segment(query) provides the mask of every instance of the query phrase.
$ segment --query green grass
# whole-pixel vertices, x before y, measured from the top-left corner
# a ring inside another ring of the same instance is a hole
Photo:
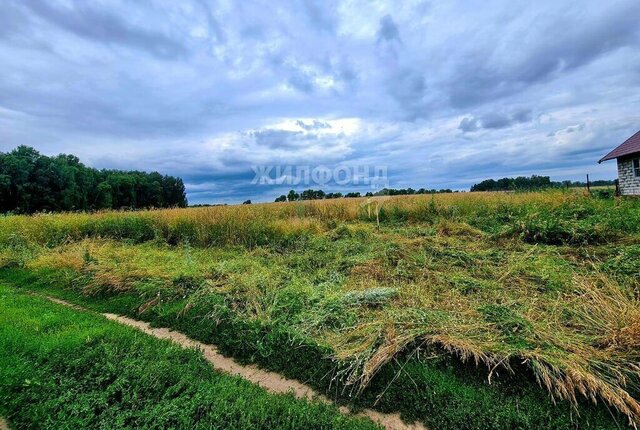
[[[469,363],[464,364],[441,351],[424,349],[418,354],[404,354],[378,372],[364,391],[355,396],[352,387],[346,385],[341,371],[345,370],[331,356],[331,350],[303,337],[280,324],[269,324],[232,315],[223,302],[213,295],[184,311],[185,300],[161,303],[140,315],[137,310],[147,300],[131,292],[100,297],[81,295],[71,289],[59,288],[74,280],[69,273],[42,271],[34,274],[19,269],[0,270],[0,278],[9,283],[76,302],[99,311],[117,312],[148,321],[157,326],[173,327],[201,341],[216,344],[223,353],[233,356],[241,362],[256,363],[263,367],[306,382],[326,394],[337,402],[350,404],[354,408],[373,407],[384,412],[400,412],[407,421],[420,420],[431,428],[446,429],[570,429],[583,428],[614,429],[624,422],[623,416],[615,418],[603,407],[595,408],[583,401],[579,402],[579,414],[563,401],[556,405],[521,368],[514,375],[500,370],[492,378],[492,383],[488,384],[489,370]]]
[[[8,419],[13,428],[71,429],[82,428],[124,429],[129,428],[155,428],[312,429],[372,429],[377,427],[367,420],[341,415],[335,407],[298,400],[289,395],[273,395],[241,379],[214,372],[197,351],[181,349],[167,342],[155,339],[92,314],[73,310],[0,285],[0,414]]]
[[[117,312],[181,330],[197,339],[218,344],[225,353],[306,381],[340,401],[402,413],[439,429],[584,428],[615,428],[629,418],[639,422],[640,319],[638,263],[640,240],[640,200],[588,198],[572,191],[536,193],[445,195],[299,203],[124,213],[80,214],[10,217],[0,220],[0,277],[23,288],[42,288],[95,308]]]
[[[41,214],[33,216],[5,216],[0,223],[0,243],[15,248],[36,244],[50,247],[87,238],[108,238],[140,243],[152,240],[172,245],[183,243],[201,247],[228,245],[241,245],[249,248],[263,246],[285,249],[305,238],[345,222],[361,221],[371,225],[378,219],[384,224],[426,223],[433,224],[443,220],[466,223],[488,233],[520,238],[531,243],[582,245],[605,242],[632,234],[640,234],[640,199],[601,199],[582,196],[577,191],[554,191],[533,193],[472,193],[349,199],[218,207],[157,210],[153,211],[58,214]]]

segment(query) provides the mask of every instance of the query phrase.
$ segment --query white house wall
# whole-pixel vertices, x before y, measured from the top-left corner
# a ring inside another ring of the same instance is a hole
[[[640,195],[640,177],[635,177],[633,169],[633,158],[629,159],[618,159],[618,174],[620,190],[622,195]]]

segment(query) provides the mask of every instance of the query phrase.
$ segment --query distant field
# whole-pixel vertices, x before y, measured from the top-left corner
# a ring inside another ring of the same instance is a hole
[[[409,420],[418,419],[433,429],[530,429],[616,428],[640,421],[640,303],[640,199],[596,199],[572,190],[531,193],[468,193],[355,199],[149,211],[3,217],[0,221],[0,278],[7,284],[49,292],[97,309],[121,313],[182,331],[199,340],[217,344],[222,352],[311,384],[338,401],[400,413]]]

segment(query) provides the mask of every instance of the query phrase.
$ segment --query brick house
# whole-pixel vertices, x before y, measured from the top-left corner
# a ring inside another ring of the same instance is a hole
[[[599,160],[599,163],[613,159],[617,159],[620,193],[623,195],[640,195],[640,131],[639,131],[623,143]]]

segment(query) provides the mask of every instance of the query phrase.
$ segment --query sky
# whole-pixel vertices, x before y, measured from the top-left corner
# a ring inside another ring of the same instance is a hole
[[[224,1],[192,0],[170,1],[0,0],[0,152],[26,144],[47,155],[72,152],[90,167],[155,171],[184,178],[190,203],[235,203],[248,199],[268,202],[291,189],[322,188],[326,191],[369,191],[381,184],[365,184],[357,177],[372,167],[385,169],[387,186],[464,189],[486,178],[538,174],[557,180],[615,179],[615,161],[596,164],[602,156],[640,129],[640,0],[548,0],[352,1],[312,0]],[[305,187],[304,175],[290,174],[311,169],[334,171],[342,166],[353,181],[335,180]],[[255,182],[256,167],[275,180]]]

